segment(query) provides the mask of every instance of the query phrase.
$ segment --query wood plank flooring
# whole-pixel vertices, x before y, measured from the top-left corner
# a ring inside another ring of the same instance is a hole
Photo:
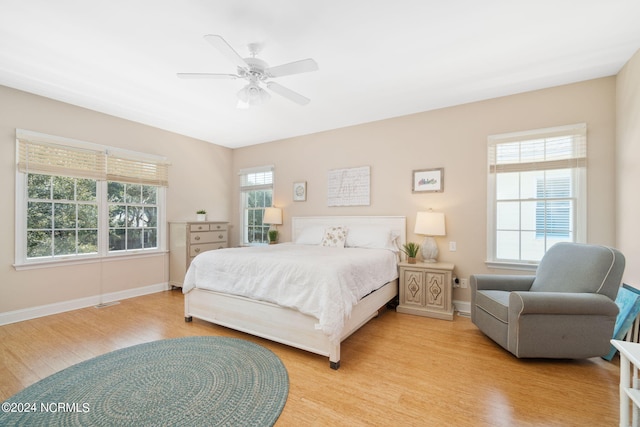
[[[276,426],[369,426],[386,425],[409,426],[612,426],[618,425],[618,357],[612,363],[596,358],[579,361],[518,360],[485,337],[466,317],[456,316],[453,322],[384,311],[343,343],[341,367],[337,372],[329,368],[327,358],[257,338],[195,319],[185,324],[183,317],[183,297],[179,289],[126,300],[117,305],[98,309],[93,307],[0,327],[0,400],[4,400],[31,384],[68,366],[113,350],[145,342],[168,338],[199,335],[231,336],[247,339],[269,348],[281,358],[289,372],[290,390],[286,405]]]

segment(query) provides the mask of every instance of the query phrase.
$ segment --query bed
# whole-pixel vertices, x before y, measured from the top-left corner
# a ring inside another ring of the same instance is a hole
[[[379,310],[398,294],[397,262],[400,254],[398,249],[406,242],[406,218],[397,216],[324,216],[320,217],[292,217],[291,242],[257,248],[232,248],[206,252],[195,258],[188,269],[183,286],[185,297],[185,321],[190,322],[193,317],[328,357],[332,369],[339,369],[341,342],[378,314]],[[345,248],[321,248],[319,237],[327,239],[328,230],[346,232]],[[255,271],[266,271],[278,296],[266,296],[262,282],[256,285]],[[295,272],[283,272],[271,256],[292,260]],[[243,276],[237,276],[217,266],[243,262]],[[321,295],[320,308],[309,305],[309,292]],[[296,285],[304,282],[323,284],[312,288]],[[327,301],[342,300],[338,305],[323,304]],[[236,283],[248,286],[249,290],[240,290]],[[335,264],[337,272],[333,273],[327,266]],[[346,264],[353,266],[357,270],[344,270]],[[293,295],[292,288],[297,288],[301,295]],[[383,269],[378,272],[377,265],[384,265]],[[334,282],[341,284],[336,292]]]

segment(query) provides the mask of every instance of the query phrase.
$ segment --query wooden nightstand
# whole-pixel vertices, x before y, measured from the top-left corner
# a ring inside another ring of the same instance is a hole
[[[454,313],[452,301],[452,272],[455,264],[449,263],[422,263],[410,264],[402,261],[399,265],[399,304],[396,308],[397,312],[449,320],[453,320]]]

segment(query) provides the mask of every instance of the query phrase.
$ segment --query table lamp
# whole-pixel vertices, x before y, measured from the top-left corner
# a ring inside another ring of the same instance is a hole
[[[277,229],[277,225],[282,225],[282,209],[274,207],[266,207],[264,211],[263,222],[265,224],[270,224],[270,228],[269,239],[270,243],[276,243],[278,234]],[[270,232],[275,229],[275,233]],[[272,233],[274,237],[272,239]]]
[[[421,247],[421,252],[424,262],[437,262],[438,250],[437,244],[433,236],[445,236],[445,218],[443,213],[431,211],[419,212],[417,213],[414,233],[417,234],[425,235],[425,238]]]

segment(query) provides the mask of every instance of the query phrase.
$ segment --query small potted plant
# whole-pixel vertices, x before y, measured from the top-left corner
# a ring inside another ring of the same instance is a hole
[[[277,243],[278,237],[278,231],[274,229],[268,231],[269,244],[273,244]]]
[[[206,221],[206,210],[202,209],[196,212],[197,216],[197,220],[200,221]]]
[[[403,243],[402,252],[406,254],[407,258],[407,262],[411,264],[415,264],[416,262],[416,258],[420,249],[420,247],[417,243],[409,242],[404,244]]]

